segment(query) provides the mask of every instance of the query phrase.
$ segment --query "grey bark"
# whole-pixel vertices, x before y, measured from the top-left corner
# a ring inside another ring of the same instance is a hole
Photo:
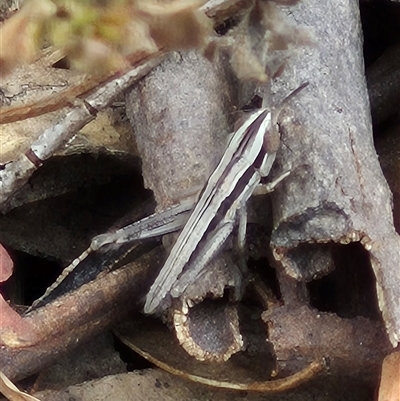
[[[146,186],[153,191],[159,208],[164,208],[201,189],[219,160],[226,145],[227,135],[232,128],[234,105],[234,95],[228,82],[223,67],[217,63],[211,63],[195,51],[182,53],[171,53],[163,63],[137,84],[127,97],[127,113],[133,126],[138,147],[143,163],[143,174]]]
[[[360,241],[369,252],[372,266],[375,274],[379,304],[389,337],[394,347],[400,340],[400,289],[399,284],[400,240],[393,227],[392,196],[381,170],[373,144],[371,120],[362,53],[362,35],[359,18],[358,2],[354,0],[342,0],[337,2],[305,0],[288,10],[288,16],[301,24],[312,27],[314,34],[314,44],[306,48],[297,48],[282,76],[272,87],[279,98],[304,81],[309,81],[310,85],[299,97],[281,122],[283,130],[281,151],[277,158],[283,171],[290,167],[293,172],[273,194],[274,212],[274,230],[271,243],[275,256],[288,274],[298,279],[310,280],[316,272],[309,273],[296,249],[299,245],[332,242],[345,244],[354,241]],[[325,274],[323,266],[318,273]]]
[[[210,62],[198,52],[170,53],[159,67],[155,68],[149,75],[139,82],[127,96],[126,109],[134,130],[139,152],[142,158],[145,186],[153,191],[159,209],[161,210],[186,198],[195,195],[201,190],[222,156],[228,140],[228,135],[232,130],[237,95],[225,65],[221,60]],[[209,264],[208,269],[209,274],[203,274],[201,279],[196,278],[196,284],[189,289],[189,295],[184,294],[185,299],[184,303],[192,301],[196,303],[200,302],[207,296],[222,297],[225,287],[235,286],[237,273],[231,255],[225,255],[220,264],[218,259]],[[190,336],[186,338],[186,332],[182,335],[175,320],[178,339],[187,351],[198,358],[225,359],[241,348],[241,339],[239,335],[223,336],[228,342],[233,339],[234,345],[229,344],[225,347],[226,351],[222,357],[219,352],[197,351],[198,347],[186,346],[196,341]],[[179,303],[173,307],[175,314],[190,314],[190,309]],[[229,326],[234,332],[238,332],[238,319]],[[167,298],[163,306],[169,306]],[[215,331],[214,338],[219,335]],[[218,288],[213,287],[216,282]],[[205,349],[201,344],[199,348]]]

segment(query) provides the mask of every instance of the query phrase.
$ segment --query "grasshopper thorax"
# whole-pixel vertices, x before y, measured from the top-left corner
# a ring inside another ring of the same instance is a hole
[[[278,125],[273,121],[275,120],[271,119],[269,124],[266,129],[264,136],[263,143],[264,149],[268,154],[276,153],[279,147],[280,143],[280,135]]]

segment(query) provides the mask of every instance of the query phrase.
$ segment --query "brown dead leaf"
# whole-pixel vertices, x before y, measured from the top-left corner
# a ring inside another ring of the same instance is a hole
[[[0,282],[3,282],[7,280],[12,275],[13,269],[13,262],[9,255],[3,246],[0,243]]]
[[[86,401],[106,401],[113,400],[136,401],[178,401],[185,400],[208,401],[309,401],[336,401],[340,400],[353,401],[369,401],[373,399],[370,392],[366,392],[364,388],[349,387],[349,382],[344,382],[332,384],[326,378],[317,383],[313,382],[308,385],[291,392],[267,396],[262,393],[235,393],[231,391],[211,388],[179,378],[159,369],[145,369],[117,375],[110,375],[101,379],[93,380],[77,385],[73,385],[59,391],[46,390],[34,394],[43,401],[69,401],[73,400]]]
[[[147,1],[139,1],[138,14],[142,19],[148,23],[150,36],[152,37],[159,48],[170,49],[204,48],[212,31],[212,21],[199,8],[206,2],[203,0],[198,0],[189,4],[180,1],[166,2],[167,4],[154,3]]]
[[[0,336],[1,338],[0,343],[13,345],[15,337],[19,337],[23,341],[29,338],[33,333],[29,324],[26,323],[22,318],[9,304],[0,293]],[[12,260],[4,247],[0,243],[0,283],[8,280],[12,274],[14,265]]]
[[[28,394],[20,391],[1,371],[0,373],[0,392],[10,401],[40,401],[39,399]]]
[[[79,75],[69,70],[53,68],[52,64],[60,59],[60,52],[49,49],[42,56],[33,63],[17,68],[6,77],[1,80],[2,88],[4,95],[4,104],[0,108],[0,124],[5,124],[1,126],[0,145],[0,163],[6,163],[17,158],[28,150],[30,145],[46,127],[56,123],[60,118],[60,112],[50,113],[71,104],[76,97],[87,89],[90,82],[92,87],[97,84],[81,74]],[[23,120],[30,117],[38,117],[29,121]]]
[[[4,298],[0,294],[0,344],[6,345],[10,347],[14,347],[26,342],[31,342],[34,337],[35,339],[35,332],[32,326],[15,311]]]
[[[40,41],[46,40],[64,51],[74,68],[92,73],[96,72],[101,74],[126,68],[135,56],[142,53],[153,54],[160,50],[175,50],[189,48],[204,48],[212,31],[212,20],[208,18],[200,8],[206,0],[198,0],[188,3],[181,0],[176,0],[162,4],[156,1],[107,2],[106,6],[97,2],[65,4],[60,5],[48,0],[27,0],[22,8],[0,28],[0,37],[2,45],[0,52],[0,76],[5,76],[19,64],[32,62],[40,48]]]
[[[265,82],[272,76],[274,76],[281,67],[287,54],[278,56],[275,51],[288,51],[295,45],[300,46],[312,44],[310,32],[290,22],[275,3],[258,0],[244,17],[238,27],[233,31],[234,39],[234,43],[230,49],[232,67],[238,78],[244,80],[251,80],[261,82]]]
[[[15,67],[20,64],[32,61],[36,55],[39,47],[39,33],[43,20],[51,17],[54,13],[56,9],[55,5],[49,0],[31,0],[26,2],[25,6],[17,13],[8,20],[5,24],[0,27],[0,77],[7,75]]]
[[[387,356],[384,360],[382,366],[381,380],[380,384],[378,401],[400,401],[400,350]]]
[[[29,337],[32,332],[31,328],[0,294],[0,334],[1,338],[0,342],[4,344],[13,344],[13,339],[17,336],[23,341]],[[0,243],[0,283],[8,280],[12,274],[14,265],[12,260],[4,247]]]
[[[299,371],[289,376],[271,380],[271,375],[273,363],[263,351],[252,356],[242,353],[238,353],[224,363],[218,363],[206,361],[199,361],[192,357],[183,350],[171,333],[162,323],[156,320],[138,315],[135,319],[122,324],[116,329],[115,334],[123,343],[143,357],[160,368],[172,374],[194,382],[217,388],[241,391],[252,391],[268,393],[282,392],[295,388],[319,375],[325,368],[323,360],[317,360],[309,364]],[[258,359],[261,355],[263,363]],[[261,345],[265,340],[260,339]]]

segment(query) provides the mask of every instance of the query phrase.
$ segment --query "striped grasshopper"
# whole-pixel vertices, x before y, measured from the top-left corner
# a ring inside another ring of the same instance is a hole
[[[239,219],[238,241],[240,246],[244,244],[246,227],[246,220],[245,207],[247,201],[259,185],[262,178],[268,176],[273,165],[280,142],[280,135],[277,124],[278,118],[284,104],[309,84],[305,83],[298,88],[285,98],[278,110],[273,113],[270,109],[263,108],[253,113],[234,133],[217,167],[208,180],[189,218],[177,239],[161,271],[149,291],[143,311],[148,314],[154,313],[164,298],[170,293],[172,297],[177,298],[184,292],[188,285],[194,282],[196,278],[213,257],[219,252]],[[268,185],[267,190],[271,190],[290,173],[286,172],[276,180]]]
[[[245,241],[246,223],[245,205],[247,201],[259,185],[262,178],[268,176],[273,165],[280,142],[280,135],[277,124],[280,112],[286,103],[308,85],[307,81],[285,98],[277,110],[263,108],[251,114],[233,134],[219,163],[204,187],[197,202],[188,199],[161,212],[154,214],[113,232],[99,235],[93,238],[90,246],[64,270],[60,277],[32,307],[36,307],[92,252],[107,248],[111,244],[116,246],[142,239],[165,235],[182,229],[163,267],[147,295],[144,310],[148,314],[154,313],[168,293],[175,298],[180,296],[190,284],[194,282],[208,263],[222,248],[238,221],[239,222],[238,237],[239,246],[243,247]],[[286,172],[265,187],[264,193],[270,191],[290,173]]]

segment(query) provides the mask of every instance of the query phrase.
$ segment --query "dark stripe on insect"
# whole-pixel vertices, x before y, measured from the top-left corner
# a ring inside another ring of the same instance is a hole
[[[233,165],[243,156],[245,147],[248,147],[249,143],[253,138],[257,136],[259,131],[260,127],[269,111],[265,110],[264,112],[260,114],[257,118],[247,129],[243,136],[242,140],[239,144],[229,165]]]
[[[240,198],[241,194],[246,190],[247,185],[257,170],[252,164],[241,177],[238,181],[232,192],[224,199],[219,208],[217,212],[207,228],[199,240],[197,246],[195,250],[192,254],[187,264],[188,265],[197,257],[198,251],[202,248],[203,244],[206,240],[207,236],[217,227],[220,222],[224,220],[227,213],[236,199]],[[256,159],[257,160],[264,157],[266,153],[262,147]]]
[[[249,143],[258,132],[261,125],[266,116],[270,112],[266,109],[248,128],[244,134],[242,139],[231,160],[227,167],[222,173],[218,180],[216,188],[224,182],[231,169],[243,155],[244,150],[249,144]],[[259,168],[265,156],[265,152],[262,146],[261,150],[252,164],[256,163],[256,168]],[[211,194],[209,199],[208,204],[212,204],[214,194]],[[207,208],[204,208],[203,213],[199,215],[199,221],[207,211]],[[208,186],[208,182],[200,195],[199,199],[201,199],[202,194]],[[226,201],[226,197],[221,203],[221,204]],[[243,179],[243,175],[239,181]],[[237,193],[235,190],[236,186],[233,191]],[[250,170],[253,168],[250,166]],[[248,177],[245,172],[246,177]],[[210,231],[208,230],[206,233]]]

